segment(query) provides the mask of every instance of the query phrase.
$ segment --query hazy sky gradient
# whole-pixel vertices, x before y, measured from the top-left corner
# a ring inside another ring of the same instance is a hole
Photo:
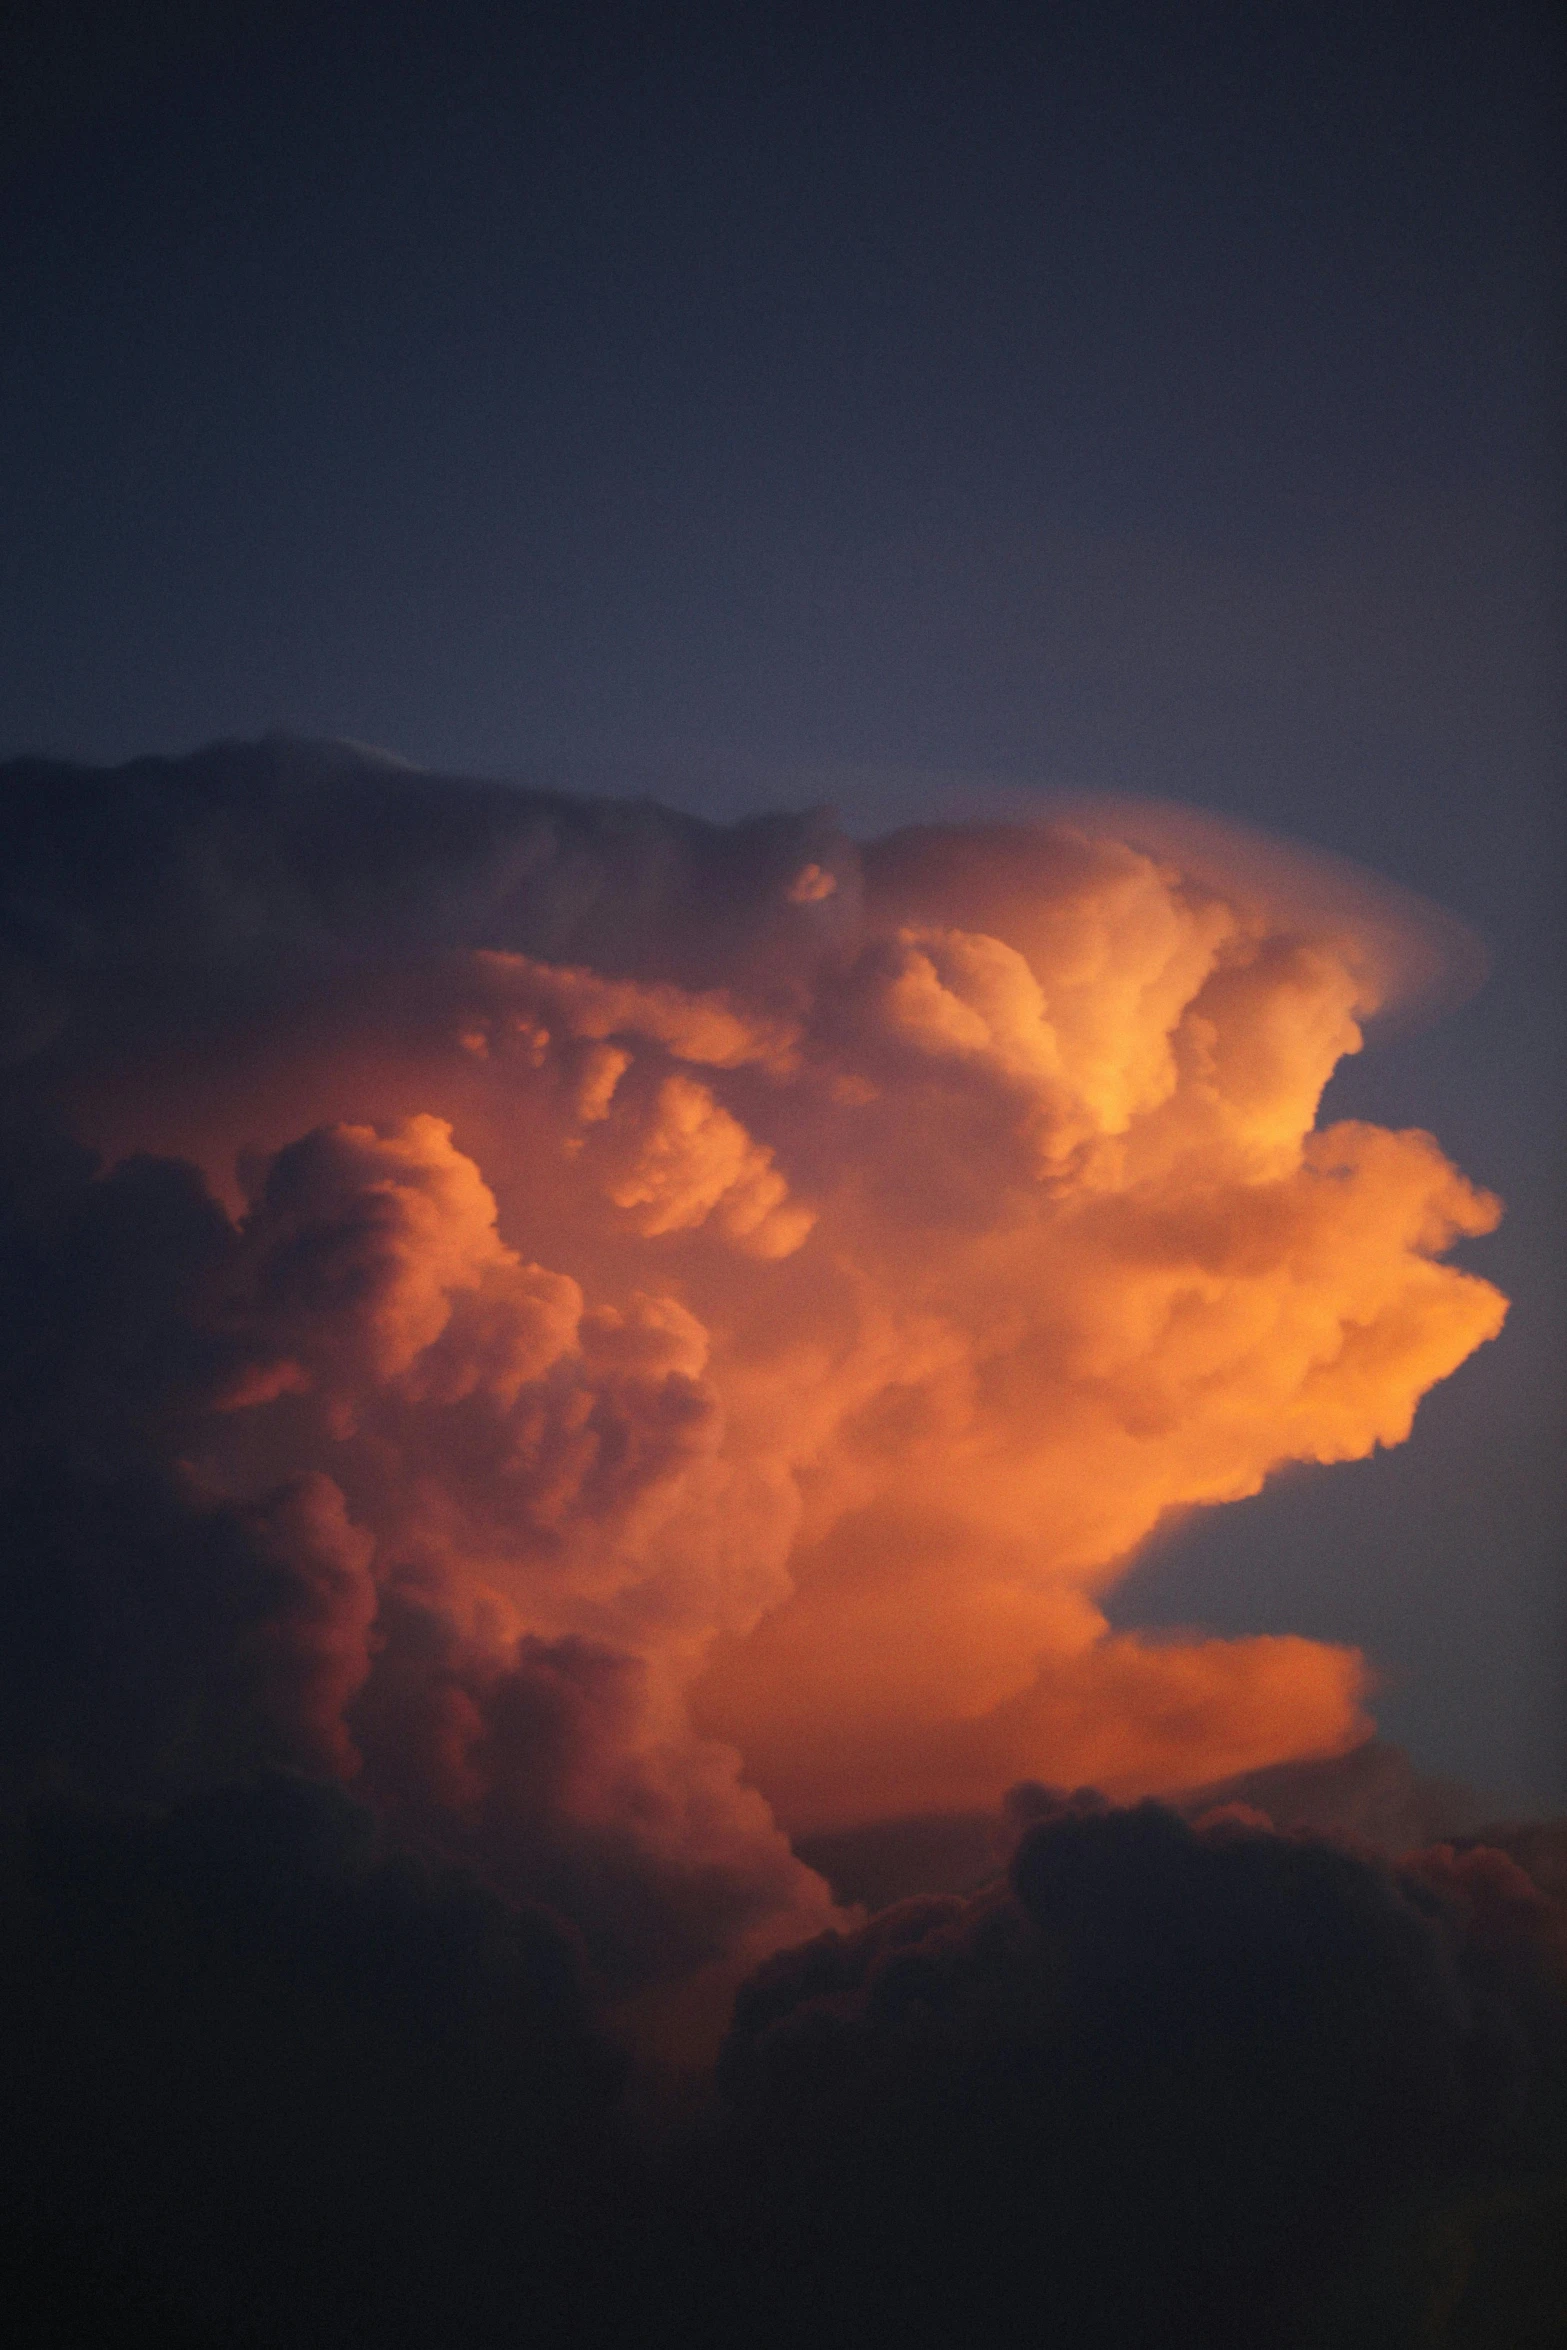
[[[280,727],[366,739],[442,768],[512,774],[556,762],[717,814],[836,797],[856,830],[968,803],[983,788],[1098,788],[1184,799],[1334,848],[1437,898],[1484,934],[1493,977],[1464,1011],[1339,1073],[1325,1110],[1430,1127],[1465,1172],[1509,1201],[1501,1233],[1461,1252],[1515,1300],[1506,1334],[1425,1402],[1411,1444],[1371,1464],[1307,1473],[1182,1529],[1117,1594],[1117,1622],[1187,1621],[1361,1643],[1385,1673],[1378,1720],[1423,1762],[1533,1805],[1567,1795],[1560,1705],[1562,1041],[1558,226],[1547,162],[1561,63],[1547,10],[1103,6],[901,11],[542,9],[250,8],[220,36],[190,7],[133,13],[134,41],[67,10],[45,13],[16,76],[0,245],[9,326],[0,378],[0,746],[111,760]]]

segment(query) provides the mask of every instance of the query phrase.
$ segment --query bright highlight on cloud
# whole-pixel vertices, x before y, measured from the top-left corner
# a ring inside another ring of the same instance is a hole
[[[266,745],[100,775],[31,765],[10,773],[11,1246],[5,1310],[25,1341],[5,1417],[15,1781],[103,1778],[165,1794],[266,1757],[341,1777],[413,1836],[564,1912],[627,1986],[799,1938],[828,1915],[827,1895],[779,1831],[995,1800],[1022,1777],[1140,1795],[1347,1747],[1366,1732],[1362,1660],[1306,1639],[1147,1641],[1109,1631],[1099,1601],[1164,1513],[1250,1495],[1283,1462],[1351,1460],[1406,1437],[1419,1398],[1502,1326],[1504,1299],[1444,1257],[1499,1216],[1424,1133],[1314,1123],[1324,1083],[1400,979],[1385,920],[1370,953],[1355,900],[1246,867],[1132,845],[1109,812],[1032,826],[917,827],[859,847],[817,814],[718,828],[654,808],[436,780],[323,747]]]

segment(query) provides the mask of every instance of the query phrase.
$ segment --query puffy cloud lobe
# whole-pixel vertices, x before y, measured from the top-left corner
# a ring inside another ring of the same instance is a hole
[[[392,1136],[350,1126],[318,1131],[279,1153],[268,1168],[256,1208],[246,1222],[246,1295],[236,1306],[298,1333],[297,1352],[279,1363],[277,1391],[324,1381],[349,1393],[360,1382],[384,1386],[408,1371],[446,1331],[456,1293],[479,1291],[490,1278],[517,1270],[515,1254],[505,1249],[494,1231],[494,1203],[474,1164],[450,1148],[450,1128],[432,1117],[419,1117]],[[550,1361],[546,1300],[540,1299],[542,1328],[520,1359],[518,1380]],[[271,1400],[242,1390],[234,1402]]]
[[[1354,906],[1136,846],[1109,822],[914,830],[857,848],[819,815],[716,828],[656,809],[424,777],[347,751],[271,745],[140,764],[116,780],[26,766],[12,772],[13,949],[62,1012],[14,1039],[19,1170],[63,1126],[109,1162],[31,1183],[13,1275],[23,1304],[3,1441],[25,1489],[10,1590],[55,1694],[30,1717],[54,1761],[107,1754],[84,1727],[120,1653],[152,1656],[202,1720],[181,1751],[218,1754],[217,1714],[261,1750],[345,1773],[430,1842],[577,1909],[603,1963],[630,1981],[820,1921],[826,1895],[791,1859],[751,1781],[792,1826],[993,1800],[1019,1776],[1165,1790],[1355,1743],[1365,1732],[1361,1660],[1308,1640],[1155,1644],[1109,1634],[1098,1597],[1165,1512],[1250,1494],[1282,1460],[1349,1460],[1405,1436],[1420,1396],[1501,1325],[1503,1300],[1443,1255],[1498,1214],[1423,1135],[1314,1123],[1323,1084],[1395,980],[1385,934],[1368,953]]]
[[[798,1068],[795,1029],[788,1021],[738,1008],[725,991],[688,992],[677,987],[605,980],[571,967],[555,970],[524,957],[482,951],[473,959],[488,1006],[463,1028],[460,1041],[467,1053],[554,1076],[579,1130],[568,1134],[560,1147],[580,1163],[583,1175],[648,1238],[713,1223],[713,1229],[753,1255],[784,1256],[799,1246],[815,1221],[810,1211],[788,1201],[788,1187],[768,1147],[758,1144],[706,1085],[680,1066],[661,1076],[640,1067],[633,1043],[651,1043],[674,1063],[728,1069],[754,1064],[786,1077]]]
[[[768,1916],[818,1921],[826,1902],[724,1750],[694,1745],[630,1639],[707,1624],[714,1602],[699,1573],[657,1575],[685,1478],[709,1468],[715,1407],[701,1380],[705,1335],[676,1301],[634,1294],[624,1308],[585,1308],[577,1284],[526,1266],[494,1237],[494,1203],[437,1121],[384,1138],[353,1128],[310,1135],[274,1161],[240,1230],[227,1225],[184,1170],[143,1162],[48,1189],[37,1227],[13,1226],[12,1301],[64,1295],[83,1263],[110,1274],[82,1296],[91,1334],[48,1333],[49,1365],[11,1399],[6,1551],[8,1738],[14,1792],[53,1782],[162,1797],[276,1760],[354,1779],[427,1848],[472,1858],[512,1892],[553,1900],[580,1923],[607,1980],[623,1983],[703,1964]],[[164,1203],[157,1323],[142,1322],[148,1267],[120,1265],[147,1222],[126,1216],[126,1199]],[[135,1363],[140,1384],[111,1392],[123,1426],[96,1414],[102,1360]]]
[[[789,1255],[806,1237],[814,1218],[809,1210],[785,1207],[787,1188],[769,1149],[757,1146],[707,1088],[680,1074],[663,1080],[633,1162],[606,1187],[615,1205],[635,1212],[639,1230],[650,1238],[703,1225],[714,1214],[721,1230],[738,1245],[765,1259]]]
[[[522,955],[479,950],[475,966],[506,1005],[513,1027],[548,1044],[548,1021],[575,1038],[599,1041],[626,1034],[660,1042],[676,1059],[725,1069],[757,1062],[786,1074],[796,1065],[795,1033],[791,1023],[737,1003],[725,989],[694,992],[668,984],[603,979],[586,968],[548,965]]]
[[[352,1716],[367,1766],[364,1782],[391,1821],[416,1845],[479,1869],[514,1898],[540,1903],[575,1923],[600,1980],[617,1990],[688,1974],[727,1952],[754,1953],[830,1914],[819,1883],[790,1853],[761,1798],[738,1783],[738,1757],[658,1724],[640,1659],[575,1636],[549,1642],[525,1636],[507,1654],[485,1637],[464,1636],[442,1596],[404,1584],[387,1596],[377,1674]]]

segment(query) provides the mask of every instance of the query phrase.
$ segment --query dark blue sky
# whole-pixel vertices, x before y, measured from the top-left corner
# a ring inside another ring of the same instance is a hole
[[[199,7],[40,7],[11,41],[0,232],[0,746],[112,759],[276,727],[369,739],[431,765],[503,773],[559,759],[718,813],[804,797],[892,817],[961,800],[964,781],[1156,792],[1307,837],[1438,897],[1486,935],[1494,977],[1468,1010],[1344,1073],[1331,1106],[1424,1126],[1512,1204],[1508,1226],[1472,1256],[1516,1298],[1510,1331],[1426,1404],[1413,1444],[1369,1466],[1304,1476],[1186,1530],[1135,1576],[1120,1614],[1363,1640],[1388,1675],[1381,1718],[1421,1759],[1527,1801],[1562,1800],[1562,875],[1560,641],[1559,39],[1544,7],[1117,5],[947,9]]]

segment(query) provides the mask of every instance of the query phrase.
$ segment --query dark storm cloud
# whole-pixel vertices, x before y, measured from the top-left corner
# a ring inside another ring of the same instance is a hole
[[[240,1503],[203,1493],[180,1459],[216,1397],[247,1365],[244,1339],[223,1327],[216,1307],[234,1255],[234,1232],[190,1166],[139,1158],[99,1176],[89,1155],[62,1144],[14,1137],[1,1174],[0,1291],[7,1330],[0,1422],[6,1520],[0,1579],[6,1610],[3,1753],[13,1799],[54,1781],[151,1796],[189,1790],[231,1770],[286,1759],[330,1769],[337,1756],[340,1703],[363,1675],[363,1643],[374,1608],[366,1539],[347,1522],[335,1487],[311,1474],[283,1480],[255,1501]]]
[[[509,2339],[520,2326],[557,2339],[568,2322],[589,2328],[627,2233],[627,2175],[611,2145],[620,2062],[588,2023],[577,1953],[554,1922],[379,1848],[371,1816],[336,1791],[278,1776],[158,1813],[54,1803],[34,1813],[24,1862],[8,1862],[4,2000],[6,2251],[13,2319],[49,2328],[40,2341],[266,2345]]]
[[[854,2341],[873,2326],[909,2341],[1255,2344],[1404,2339],[1464,2293],[1445,2282],[1442,2238],[1478,2241],[1507,2196],[1494,2183],[1551,2169],[1567,2152],[1567,1919],[1504,1854],[1437,1850],[1394,1867],[1307,1837],[1282,1837],[1232,1816],[1196,1830],[1159,1805],[1120,1811],[1081,1797],[1027,1831],[1006,1882],[971,1898],[929,1897],[889,1909],[855,1936],[831,1936],[771,1960],[742,1992],[721,2072],[737,2113],[725,2154],[734,2277],[752,2279],[764,2340]],[[1556,2274],[1552,2196],[1519,2190],[1518,2258],[1542,2291]],[[1462,2305],[1477,2333],[1431,2338],[1492,2341],[1484,2303]]]

